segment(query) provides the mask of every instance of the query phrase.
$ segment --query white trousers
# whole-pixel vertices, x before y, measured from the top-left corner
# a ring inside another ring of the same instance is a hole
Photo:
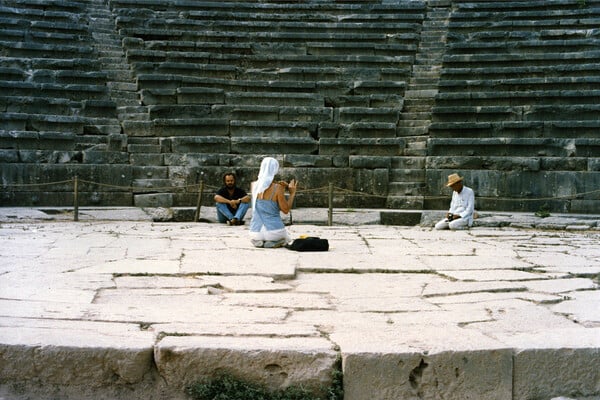
[[[435,228],[437,230],[442,230],[446,229],[455,230],[459,230],[468,229],[468,224],[467,219],[463,219],[463,218],[456,219],[450,222],[446,219],[445,218],[436,223]]]

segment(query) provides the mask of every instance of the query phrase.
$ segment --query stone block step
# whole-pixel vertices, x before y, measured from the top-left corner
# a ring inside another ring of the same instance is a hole
[[[231,152],[235,154],[311,154],[315,154],[319,149],[319,145],[317,141],[312,138],[294,137],[231,137]]]
[[[390,182],[400,182],[405,183],[416,184],[419,182],[424,182],[425,178],[424,158],[420,157],[405,157],[408,158],[422,159],[423,161],[419,162],[424,165],[422,168],[416,169],[414,167],[409,169],[401,169],[397,167],[390,169]],[[404,156],[399,158],[405,158]]]
[[[545,77],[525,78],[490,79],[480,80],[452,80],[446,79],[440,80],[439,85],[440,91],[448,92],[457,91],[480,92],[488,92],[492,90],[497,91],[516,91],[518,92],[526,90],[537,91],[541,90],[546,91],[550,91],[563,90],[567,91],[580,90],[584,91],[589,90],[600,90],[600,78],[593,76],[586,77],[556,76],[549,76]]]
[[[271,2],[262,4],[246,1],[217,2],[199,1],[192,3],[183,3],[174,5],[169,10],[174,12],[184,10],[192,13],[201,10],[215,12],[227,12],[259,14],[264,13],[270,15],[286,14],[290,13],[292,17],[299,13],[304,13],[310,15],[314,18],[322,18],[322,15],[345,15],[350,11],[364,11],[368,10],[377,15],[394,15],[401,11],[405,14],[413,12],[421,13],[426,10],[423,2],[415,2],[380,4],[367,2],[363,5],[354,5],[350,3],[329,3],[315,2],[287,3]],[[144,7],[152,10],[161,11],[165,10],[164,1],[158,0],[143,0]],[[137,9],[140,3],[133,0],[115,0],[115,7],[126,9]],[[360,18],[360,15],[355,17]]]
[[[136,49],[132,49],[127,52],[128,60],[133,63],[136,70],[140,72],[150,73],[157,71],[176,73],[199,70],[201,68],[214,68],[220,65],[224,68],[231,67],[258,68],[275,68],[314,67],[334,65],[341,67],[388,68],[396,68],[400,66],[410,67],[414,59],[413,54],[404,56],[400,55],[389,56],[379,55],[353,55],[341,50],[341,55],[286,54],[277,48],[269,49],[263,54],[259,53],[251,55],[243,54],[229,54],[194,51],[171,51]]]
[[[317,94],[301,93],[283,93],[261,92],[247,93],[249,92],[230,92],[225,94],[225,103],[229,105],[269,105],[292,106],[300,106],[315,107],[324,106],[324,100],[323,96]]]
[[[126,36],[155,40],[179,40],[183,36],[190,40],[202,42],[230,42],[235,41],[245,43],[267,42],[288,44],[293,43],[299,44],[309,42],[332,42],[384,44],[388,43],[388,35],[393,34],[398,41],[408,43],[413,43],[419,40],[415,29],[408,29],[403,33],[344,33],[336,32],[332,33],[296,32],[279,32],[266,30],[261,32],[224,31],[218,30],[212,31],[199,28],[190,28],[186,30],[164,29],[126,26],[120,25],[119,28],[121,33]]]
[[[389,172],[393,173],[397,169],[402,171],[409,170],[424,170],[426,161],[424,157],[393,157],[391,165],[392,170]],[[420,179],[414,179],[419,181]]]
[[[87,119],[79,116],[67,115],[54,115],[38,114],[16,113],[1,113],[2,124],[5,129],[20,131],[32,130],[39,131],[73,132],[77,134],[83,134]]]
[[[62,44],[23,42],[18,42],[0,41],[0,49],[3,54],[6,54],[12,57],[31,57],[35,58],[40,57],[44,57],[49,54],[56,58],[66,59],[79,58],[85,58],[94,59],[94,51],[92,47],[84,45],[77,46]]]
[[[581,138],[558,138],[552,139],[532,137],[497,138],[470,138],[429,138],[428,148],[430,156],[446,156],[460,154],[471,156],[477,155],[482,156],[493,156],[530,157],[534,156],[555,157],[576,157],[582,155],[590,157],[598,157],[600,153],[600,141],[597,137]]]
[[[66,70],[89,71],[97,71],[98,67],[98,62],[94,59],[84,59],[78,58],[62,59],[51,57],[16,57],[8,55],[0,58],[0,67],[19,68],[25,71],[31,69],[35,70],[39,69],[56,70]]]
[[[579,52],[584,51],[592,51],[598,48],[597,39],[590,38],[565,40],[549,39],[544,40],[537,38],[534,40],[507,40],[499,42],[479,42],[475,41],[465,42],[452,42],[447,45],[447,51],[456,54],[498,53],[509,51],[513,52],[516,51],[529,54],[539,54],[564,52],[569,53],[575,51]]]
[[[6,112],[11,113],[36,114],[45,111],[45,113],[55,115],[71,115],[82,108],[82,103],[69,100],[70,99],[58,98],[30,97],[20,96],[0,96],[0,108]]]
[[[587,104],[596,104],[598,96],[600,95],[600,89],[582,90],[556,90],[527,90],[497,91],[489,90],[485,91],[471,92],[466,90],[461,92],[441,92],[436,99],[436,104],[440,106],[451,106],[457,104],[465,106],[539,106],[555,103],[568,105]]]
[[[394,181],[390,181],[388,187],[389,193],[394,196],[423,196],[425,193],[425,185],[424,181],[418,182],[414,182]]]
[[[422,216],[422,212],[418,211],[411,211],[408,210],[404,211],[380,211],[380,220],[382,225],[408,226],[412,226],[419,225],[421,221]]]
[[[273,19],[267,21],[256,18],[256,16],[241,20],[227,16],[222,19],[214,19],[206,20],[198,19],[199,15],[195,13],[194,18],[141,18],[122,16],[117,20],[117,26],[128,27],[137,26],[162,31],[189,32],[198,32],[203,35],[205,34],[229,32],[237,34],[241,32],[246,33],[250,38],[254,35],[266,36],[274,38],[287,37],[296,37],[301,38],[304,34],[308,39],[318,34],[327,34],[330,39],[335,34],[363,35],[410,33],[417,31],[421,26],[414,21],[387,21],[383,22],[372,20],[367,24],[343,21],[332,22],[328,21],[285,21]],[[422,23],[441,24],[441,22],[434,21]]]
[[[413,43],[401,44],[385,44],[371,45],[367,43],[306,43],[306,53],[313,55],[366,55],[391,57],[400,55],[409,56],[414,56],[417,49],[417,45]]]
[[[445,64],[450,67],[480,67],[484,66],[499,67],[524,66],[533,66],[553,64],[571,64],[592,63],[599,58],[600,51],[572,51],[567,53],[561,52],[536,53],[518,52],[505,52],[501,54],[491,52],[474,54],[446,54],[443,60]],[[540,27],[535,28],[540,30]]]
[[[409,137],[421,135],[426,135],[429,131],[429,124],[425,124],[427,125],[419,126],[410,126],[408,127],[400,126],[396,129],[397,135],[397,136],[402,137]]]
[[[452,156],[445,156],[428,158],[427,165],[428,169],[465,170],[478,170],[497,171],[501,170],[520,171],[584,171],[588,168],[592,167],[595,162],[587,157],[577,157],[573,156],[568,158],[547,156],[541,157],[535,157],[525,156],[521,157],[503,156],[492,156],[470,155],[458,156],[454,155]],[[488,188],[489,192],[482,192],[481,194],[493,196],[493,188]]]
[[[388,195],[386,202],[386,208],[399,209],[414,210],[418,210],[423,209],[424,200],[424,196],[412,196],[392,195]]]
[[[319,154],[324,155],[341,155],[345,156],[356,155],[362,155],[383,156],[392,157],[402,155],[406,144],[404,138],[335,138],[321,137],[319,140]]]
[[[468,80],[476,76],[480,79],[497,79],[518,78],[523,79],[544,76],[562,76],[569,75],[575,77],[579,77],[596,76],[600,75],[600,65],[596,63],[564,64],[554,64],[548,65],[523,66],[513,65],[515,66],[482,67],[445,67],[442,72],[442,78],[449,80]]]
[[[192,118],[184,118],[180,119],[153,119],[149,131],[138,136],[155,136],[159,137],[199,135],[200,136],[225,136],[229,135],[229,121],[224,119]],[[134,121],[124,121],[123,126],[127,123],[132,124]],[[137,124],[143,126],[141,121]]]
[[[339,108],[336,108],[334,114],[334,120],[341,123],[362,122],[381,122],[397,124],[400,116],[400,110],[397,108],[382,108],[360,107],[343,107]]]
[[[318,123],[314,122],[275,121],[248,121],[232,120],[230,123],[230,134],[232,138],[242,137],[253,138],[258,137],[263,138],[275,138],[279,137],[296,138],[315,138],[317,134]]]
[[[19,152],[27,149],[44,150],[55,150],[70,151],[75,150],[77,136],[75,132],[42,131],[18,130],[8,126],[0,132],[0,147],[3,149],[19,149]],[[52,156],[46,155],[45,160],[54,160],[57,156]],[[41,160],[36,158],[34,159],[30,157],[25,159],[33,162]],[[15,154],[14,162],[18,161],[19,157]],[[66,159],[71,160],[71,158]]]
[[[78,101],[91,99],[102,100],[107,99],[107,88],[103,85],[62,84],[22,82],[8,81],[0,81],[0,91],[6,96],[40,97],[53,98],[67,98],[74,101]]]
[[[410,75],[410,67],[394,68],[341,68],[325,66],[323,67],[315,67],[285,68],[273,71],[265,70],[247,70],[243,72],[243,79],[270,81],[284,81],[289,80],[315,82],[324,81],[337,81],[342,78],[349,79],[361,79],[391,81],[406,81]]]
[[[333,121],[333,109],[330,107],[303,107],[271,106],[238,105],[234,106],[226,105],[212,105],[210,111],[211,115],[221,118],[232,119],[230,120],[280,121],[317,122]]]
[[[567,105],[564,104],[560,105],[545,105],[523,106],[480,106],[476,107],[472,106],[456,107],[433,107],[433,121],[456,122],[474,122],[521,121],[525,122],[532,121],[566,121],[570,120],[579,121],[589,120],[591,121],[596,120],[600,109],[600,105],[596,104],[589,104]]]

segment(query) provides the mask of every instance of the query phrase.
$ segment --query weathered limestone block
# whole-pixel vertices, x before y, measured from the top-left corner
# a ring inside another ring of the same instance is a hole
[[[282,121],[244,121],[234,120],[230,122],[230,132],[232,137],[288,137],[309,138],[316,136],[317,124],[310,122]]]
[[[405,147],[405,139],[401,138],[367,138],[363,139],[353,138],[320,138],[320,154],[327,155],[364,155],[387,156],[395,156],[402,155]]]
[[[82,180],[128,187],[131,181],[131,167],[127,165],[105,165],[83,164],[45,164],[32,165],[4,164],[0,171],[0,175],[3,181],[9,182],[33,184],[34,183],[46,183],[61,182],[67,180],[67,182],[46,187],[54,191],[72,193],[73,189],[72,179],[77,175]],[[81,182],[79,184],[79,190],[85,191],[90,189],[97,190],[96,186]],[[12,191],[28,191],[32,189],[26,188],[14,189]]]
[[[178,105],[150,105],[148,108],[150,119],[164,118],[169,119],[183,119],[206,118],[211,118],[211,108],[207,105]]]
[[[313,154],[319,149],[318,142],[310,137],[305,138],[291,137],[258,137],[254,138],[244,137],[236,137],[231,139],[231,151],[240,154],[283,154],[287,153],[304,154]]]
[[[442,398],[452,400],[474,399],[501,400],[512,398],[512,355],[510,349],[504,350],[492,350],[444,352],[426,355],[415,353],[384,354],[378,353],[352,353],[343,355],[344,387],[344,398],[349,400],[370,399],[408,399],[421,398],[425,399]]]
[[[89,117],[116,117],[116,103],[111,100],[83,100],[82,103],[82,115]]]
[[[209,166],[219,166],[219,154],[190,153],[172,153],[170,154],[165,154],[164,161],[165,165],[170,166],[184,166],[188,167]]]
[[[149,106],[149,105],[172,104],[177,104],[176,89],[141,89],[140,93],[142,104]]]
[[[168,176],[168,167],[164,166],[137,166],[132,168],[132,178],[135,179],[149,178],[166,179]]]
[[[280,107],[278,115],[281,120],[288,120],[310,122],[314,122],[333,121],[333,109],[330,107]]]
[[[284,155],[283,167],[318,167],[325,168],[332,167],[332,157],[328,156],[310,155]]]
[[[468,157],[458,156],[441,156],[437,157],[426,157],[427,169],[481,169],[490,170],[513,171],[539,171],[541,169],[541,163],[548,160],[544,159],[527,157],[501,157],[489,156],[485,157],[473,156]],[[561,158],[558,160],[565,160]]]
[[[173,205],[173,193],[154,193],[152,194],[142,194],[134,195],[134,206],[139,207],[149,208],[158,207],[165,207],[167,208]]]
[[[384,122],[396,124],[399,119],[400,110],[395,108],[373,108],[351,107],[344,107],[336,109],[335,115],[336,121],[341,123],[358,122]]]
[[[0,149],[0,163],[16,163],[20,161],[21,160],[20,156],[20,152],[16,150],[6,150],[2,149],[1,151]]]
[[[130,384],[140,382],[152,369],[153,334],[147,332],[123,331],[119,324],[97,324],[100,331],[95,330],[90,322],[89,327],[59,329],[55,327],[2,327],[0,337],[0,380],[5,381],[29,381],[43,384],[62,385],[81,385],[96,387],[118,384]]]
[[[130,156],[130,164],[133,166],[159,166],[163,165],[163,160],[164,154],[142,153],[131,153]]]
[[[180,104],[225,104],[225,93],[223,89],[215,88],[182,87],[177,89],[177,103]]]
[[[366,194],[365,199],[366,205],[373,201],[372,205],[377,203],[373,202],[377,199],[368,195],[386,196],[388,192],[389,178],[389,173],[388,169],[383,169],[355,169],[356,173],[355,183],[353,187],[353,191],[363,192]],[[382,201],[383,197],[378,199]]]
[[[83,151],[83,163],[88,164],[129,164],[129,154],[125,152],[105,151],[107,152],[97,151]]]
[[[387,169],[391,168],[391,157],[367,156],[351,156],[349,157],[350,167],[359,169],[362,168],[369,169],[382,168]]]
[[[145,121],[127,120],[122,122],[123,132],[129,137],[150,137],[154,136],[154,123],[151,121]]]
[[[337,138],[341,129],[340,125],[338,123],[330,122],[320,122],[318,128],[318,137],[321,138],[329,138],[327,139]]]
[[[163,147],[159,144],[129,144],[127,147],[127,152],[130,153],[161,153]]]
[[[318,391],[330,384],[337,355],[330,342],[322,338],[276,338],[254,337],[166,337],[155,346],[155,361],[160,374],[169,386],[182,388],[195,382],[205,381],[224,373],[228,373],[241,379],[263,385],[272,390],[280,389],[293,385]]]
[[[402,81],[355,81],[353,87],[353,92],[358,95],[371,94],[397,94],[402,95],[406,88],[406,82]]]
[[[242,104],[255,105],[271,105],[275,104],[283,106],[310,106],[315,107],[324,106],[324,100],[321,95],[305,93],[282,93],[260,92],[254,92],[250,93],[246,92],[231,92],[226,94],[226,104],[234,104],[238,105]]]
[[[229,153],[230,149],[230,139],[226,137],[216,136],[184,136],[180,137],[175,137],[171,138],[171,148],[174,153]]]
[[[596,346],[591,348],[580,348],[530,349],[519,351],[514,355],[514,388],[513,399],[520,400],[535,398],[550,398],[563,395],[572,396],[596,396],[600,395],[600,351]]]
[[[396,138],[396,123],[374,122],[354,122],[349,124],[345,124],[341,126],[341,131],[339,137],[362,138]]]
[[[160,137],[179,136],[227,136],[229,133],[229,121],[225,119],[193,118],[179,118],[175,119],[158,119],[154,120],[154,131],[155,135]]]

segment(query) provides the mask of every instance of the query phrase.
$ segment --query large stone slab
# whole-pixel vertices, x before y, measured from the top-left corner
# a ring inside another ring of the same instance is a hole
[[[160,374],[170,386],[182,388],[195,382],[208,380],[223,373],[228,373],[242,379],[264,385],[272,390],[294,385],[317,390],[330,384],[337,356],[336,352],[332,350],[332,343],[322,338],[308,338],[210,337],[164,337],[155,348],[156,365]]]
[[[45,384],[68,385],[108,386],[116,384],[131,384],[140,382],[152,369],[153,359],[154,333],[141,331],[138,326],[126,324],[91,323],[75,321],[43,321],[36,324],[11,323],[8,327],[4,319],[0,331],[0,376],[2,381],[31,381]]]
[[[523,400],[534,398],[551,398],[555,396],[566,396],[581,397],[597,395],[600,391],[600,351],[596,342],[595,347],[587,348],[535,348],[523,349],[514,355],[514,378],[513,399]]]
[[[344,398],[352,400],[365,399],[398,399],[439,398],[460,400],[467,399],[481,399],[502,400],[512,397],[512,355],[509,349],[499,350],[461,351],[452,351],[426,354],[415,352],[378,354],[372,353],[356,353],[344,354],[343,359],[344,381]]]

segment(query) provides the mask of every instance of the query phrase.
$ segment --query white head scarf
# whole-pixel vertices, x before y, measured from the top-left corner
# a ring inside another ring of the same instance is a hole
[[[271,157],[267,157],[262,160],[259,173],[258,178],[253,187],[252,194],[252,206],[254,209],[257,196],[266,190],[272,182],[279,169],[279,164],[277,160]]]

